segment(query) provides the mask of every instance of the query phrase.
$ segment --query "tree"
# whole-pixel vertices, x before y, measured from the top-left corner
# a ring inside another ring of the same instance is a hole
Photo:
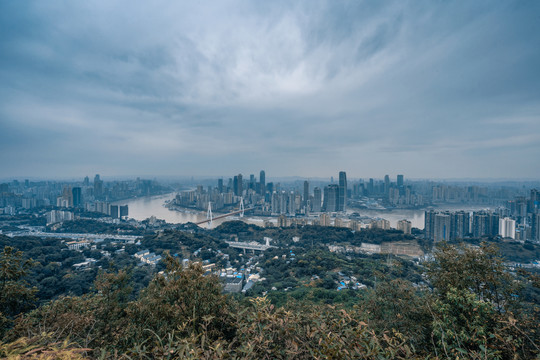
[[[362,308],[366,310],[370,325],[379,333],[397,331],[402,334],[417,346],[426,342],[426,330],[429,326],[430,317],[426,305],[426,298],[418,294],[416,289],[407,281],[402,279],[388,280],[385,279],[379,283],[375,289],[366,290],[366,294],[365,298],[361,303]]]
[[[465,354],[472,359],[488,358],[499,359],[532,358],[538,354],[538,322],[531,318],[535,314],[529,314],[519,296],[519,281],[507,269],[495,246],[483,243],[478,247],[462,245],[457,246],[444,243],[434,252],[434,261],[428,265],[428,276],[433,288],[433,301],[429,303],[432,319],[432,336],[434,351],[439,355],[454,358],[461,357]]]
[[[127,336],[142,342],[150,334],[148,330],[161,337],[176,329],[181,337],[191,334],[198,334],[204,328],[208,335],[214,338],[231,338],[234,334],[233,321],[230,309],[230,299],[222,292],[222,286],[216,276],[204,276],[201,265],[192,264],[187,268],[183,268],[179,260],[167,254],[164,260],[167,266],[165,273],[154,278],[146,289],[142,291],[138,299],[130,304],[126,309],[127,315],[131,320]]]
[[[35,298],[36,288],[31,288],[24,278],[28,273],[29,269],[33,266],[33,261],[24,259],[23,253],[10,246],[5,246],[0,256],[0,336],[11,322],[9,321],[22,312],[29,310],[33,305]]]
[[[502,257],[495,245],[483,243],[478,247],[463,245],[451,245],[444,243],[434,252],[434,261],[428,264],[428,276],[432,285],[439,296],[443,297],[452,289],[472,291],[480,300],[494,304],[499,313],[507,311],[514,303],[519,287],[513,276],[508,273]]]

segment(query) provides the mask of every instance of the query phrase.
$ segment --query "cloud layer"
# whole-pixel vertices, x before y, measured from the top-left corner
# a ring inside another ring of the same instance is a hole
[[[221,1],[209,4],[158,1],[142,5],[128,1],[92,2],[39,1],[24,3],[4,1],[0,3],[0,162],[3,176],[80,176],[96,173],[119,175],[217,175],[266,170],[268,175],[328,176],[345,169],[353,178],[403,173],[410,177],[540,177],[540,2],[447,2],[443,1],[347,2],[324,1],[282,2]]]

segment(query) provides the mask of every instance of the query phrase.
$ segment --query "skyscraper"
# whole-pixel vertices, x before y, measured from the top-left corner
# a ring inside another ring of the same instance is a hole
[[[256,188],[255,190],[256,183],[255,176],[254,174],[250,174],[250,176],[249,189],[254,190],[258,192]]]
[[[346,210],[347,200],[347,185],[346,172],[342,170],[339,174],[339,181],[338,196],[338,200],[337,207],[336,211],[344,211]]]
[[[451,218],[449,214],[443,213],[439,213],[435,215],[434,228],[434,242],[449,240],[450,238],[451,222]]]
[[[425,238],[429,239],[433,239],[434,233],[434,231],[435,211],[431,210],[427,211],[425,211],[425,225],[424,230]]]
[[[321,190],[319,187],[315,187],[314,190],[314,195],[312,205],[312,211],[315,212],[319,212],[321,211],[321,207],[322,195]]]
[[[472,227],[472,231],[473,237],[478,238],[485,236],[496,236],[499,232],[499,215],[485,211],[473,212]]]
[[[303,205],[306,206],[307,206],[309,199],[309,183],[306,179],[306,181],[304,181],[303,196]]]
[[[486,213],[482,212],[474,212],[473,214],[472,227],[472,233],[473,237],[478,238],[479,238],[488,234],[488,227],[489,229],[488,221],[488,217]]]
[[[397,186],[399,187],[403,187],[404,185],[404,176],[402,175],[397,175]]]
[[[243,181],[242,174],[238,174],[237,177],[237,184],[236,195],[239,196],[243,196]]]
[[[103,195],[103,182],[100,178],[100,174],[96,174],[94,180],[94,197],[97,198],[101,198]]]
[[[288,206],[287,210],[288,214],[292,216],[296,214],[295,197],[295,193],[292,191],[288,193]]]
[[[333,212],[337,211],[337,208],[339,199],[339,186],[336,184],[330,184],[324,188],[324,204],[323,202],[324,211],[329,212]]]
[[[273,192],[271,198],[271,212],[272,214],[276,214],[280,213],[280,207],[279,196],[277,192]]]
[[[540,242],[540,213],[535,213],[537,214],[533,214],[532,229],[532,239],[538,242]]]
[[[72,190],[73,205],[74,207],[78,207],[81,206],[82,202],[82,192],[80,187],[73,187]]]
[[[451,224],[450,239],[463,239],[470,231],[470,216],[468,212],[462,211],[451,214]]]
[[[265,173],[264,169],[263,171],[262,169],[260,172],[259,182],[260,180],[260,190],[259,190],[261,195],[264,195],[266,191]]]
[[[219,193],[223,193],[223,179],[221,178],[219,179],[218,180],[218,191]]]

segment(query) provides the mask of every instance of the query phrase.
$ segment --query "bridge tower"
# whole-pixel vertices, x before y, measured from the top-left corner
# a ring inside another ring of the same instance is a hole
[[[243,197],[241,197],[240,202],[240,218],[243,218],[244,216],[244,204]]]
[[[213,221],[213,217],[211,205],[211,202],[209,202],[208,205],[207,215],[207,219],[209,219],[208,225],[209,223],[209,228],[213,227],[212,226]]]

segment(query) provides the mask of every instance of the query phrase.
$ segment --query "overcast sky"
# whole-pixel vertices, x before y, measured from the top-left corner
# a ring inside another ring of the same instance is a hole
[[[257,173],[264,168],[268,176],[331,176],[344,169],[350,177],[379,177],[401,173],[410,178],[540,178],[540,1],[250,1],[181,2],[177,1],[0,1],[0,176],[77,177],[99,173],[103,176],[221,175]]]

